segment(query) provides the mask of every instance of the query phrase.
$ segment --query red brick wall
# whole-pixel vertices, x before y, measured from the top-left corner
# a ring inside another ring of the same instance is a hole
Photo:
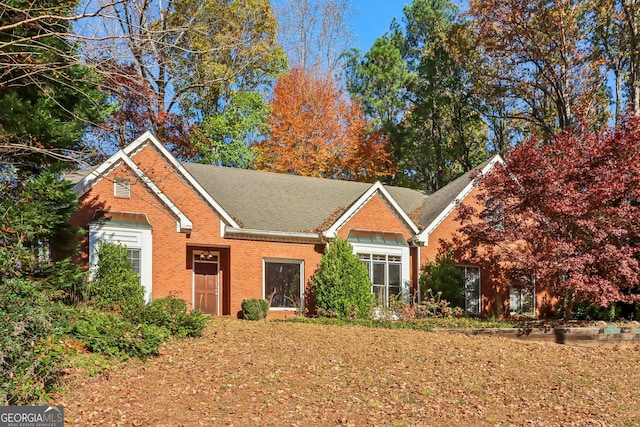
[[[484,267],[481,271],[481,276],[482,314],[489,315],[503,316],[508,313],[509,303],[509,284],[505,285],[503,280],[492,275],[493,274]],[[420,265],[424,265],[429,261],[434,261],[442,246],[442,240],[451,242],[453,237],[461,226],[461,223],[455,219],[457,215],[458,208],[455,208],[436,228],[428,237],[428,245],[421,248]],[[475,196],[479,191],[476,187],[463,201],[465,204],[474,206],[478,209],[482,208],[476,200]],[[463,260],[456,260],[462,265],[474,265]]]
[[[398,216],[390,209],[379,195],[375,194],[369,201],[344,224],[338,232],[339,238],[346,239],[350,229],[356,229],[393,232],[401,233],[407,239],[411,237],[411,232],[407,230]]]

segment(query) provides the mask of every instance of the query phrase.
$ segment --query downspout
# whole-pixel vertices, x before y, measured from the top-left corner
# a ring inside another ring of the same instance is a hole
[[[421,302],[421,297],[420,280],[419,282],[420,276],[419,277],[420,272],[421,252],[421,247],[420,245],[416,245],[417,251],[416,273],[417,291],[418,295],[417,296],[417,301],[419,305]]]

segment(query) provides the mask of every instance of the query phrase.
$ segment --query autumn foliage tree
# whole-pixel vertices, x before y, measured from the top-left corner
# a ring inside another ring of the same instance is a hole
[[[596,133],[584,129],[564,131],[544,145],[535,139],[522,142],[510,152],[505,165],[496,168],[481,179],[479,202],[484,209],[462,206],[460,217],[464,225],[456,242],[457,255],[481,264],[501,265],[507,278],[521,285],[535,280],[536,285],[567,303],[565,314],[570,315],[573,301],[585,301],[604,306],[616,301],[634,302],[640,280],[640,164],[637,160],[640,153],[640,118],[630,118],[617,127]]]
[[[392,173],[392,167],[388,150],[388,142],[385,136],[377,132],[370,132],[370,124],[364,117],[359,104],[348,100],[332,78],[315,76],[300,69],[293,68],[275,84],[269,120],[270,136],[256,146],[260,151],[257,168],[276,172],[330,178],[338,178],[369,182]]]
[[[150,130],[157,134],[163,135],[165,144],[176,150],[177,154],[190,155],[191,146],[187,143],[192,126],[188,119],[175,113],[166,111],[157,104],[157,97],[155,91],[146,79],[140,79],[136,72],[135,67],[131,64],[120,64],[107,62],[99,65],[104,77],[101,83],[101,89],[114,106],[110,118],[92,129],[90,135],[96,138],[102,142],[102,148],[107,152],[123,148],[137,138],[146,130]]]
[[[510,120],[513,126],[522,128],[525,135],[533,134],[545,140],[550,138],[556,133],[576,125],[579,117],[588,115],[592,122],[602,125],[608,120],[606,109],[608,103],[605,87],[606,80],[597,62],[593,61],[591,26],[589,19],[592,7],[588,1],[580,0],[561,1],[483,0],[470,0],[469,16],[473,19],[478,44],[486,55],[478,87],[496,105],[496,98],[505,98],[499,105],[508,106],[504,111],[495,110],[490,113]]]

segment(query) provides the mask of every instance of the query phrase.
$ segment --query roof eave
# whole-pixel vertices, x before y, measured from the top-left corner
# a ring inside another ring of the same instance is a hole
[[[321,233],[288,232],[267,230],[250,229],[230,227],[225,225],[223,238],[250,240],[254,240],[280,242],[299,243],[306,243],[319,244],[325,242]]]

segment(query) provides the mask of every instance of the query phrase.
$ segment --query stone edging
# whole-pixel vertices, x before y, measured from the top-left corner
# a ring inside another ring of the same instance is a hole
[[[623,345],[640,345],[640,325],[626,326],[620,326],[611,324],[606,326],[582,327],[543,327],[521,328],[480,328],[452,329],[440,328],[433,330],[439,332],[462,333],[466,335],[485,336],[496,336],[526,341],[549,342],[560,344],[588,346],[604,344]]]

